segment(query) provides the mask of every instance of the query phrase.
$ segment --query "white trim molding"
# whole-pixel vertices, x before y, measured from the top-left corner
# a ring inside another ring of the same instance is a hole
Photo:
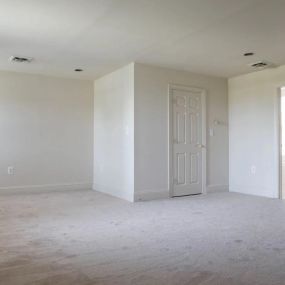
[[[161,189],[159,190],[152,190],[138,191],[136,192],[135,190],[135,196],[134,200],[135,202],[142,201],[146,201],[162,199],[166,199],[170,198],[169,190],[167,189]]]
[[[229,185],[207,185],[207,193],[212,193],[225,192],[229,192]]]
[[[278,143],[276,150],[276,158],[278,165],[278,175],[276,184],[278,185],[278,196],[280,200],[284,199],[283,195],[282,182],[282,171],[283,173],[282,166],[282,116],[282,89],[285,87],[279,87],[278,90],[275,103],[275,108],[274,112],[276,125],[275,123],[275,133],[276,139]]]
[[[108,195],[121,199],[126,200],[130,202],[134,202],[133,192],[128,192],[123,189],[124,188],[119,188],[111,187],[96,183],[93,183],[93,185],[92,189],[95,191]]]
[[[79,183],[68,183],[52,184],[32,185],[26,185],[12,186],[0,187],[0,195],[2,194],[6,194],[35,193],[40,193],[49,192],[60,191],[81,190],[91,190],[92,188],[92,183],[85,182],[81,182]]]

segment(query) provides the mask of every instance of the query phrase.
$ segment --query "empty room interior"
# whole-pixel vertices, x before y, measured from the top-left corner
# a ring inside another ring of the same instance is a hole
[[[0,0],[0,285],[285,285],[285,5],[285,0],[39,0]]]

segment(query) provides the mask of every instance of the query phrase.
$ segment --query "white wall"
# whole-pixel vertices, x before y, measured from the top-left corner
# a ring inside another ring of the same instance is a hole
[[[103,77],[95,81],[94,114],[94,183],[93,187],[95,190],[110,194],[133,202],[134,194],[134,85],[134,65],[131,64]]]
[[[93,132],[93,90],[92,81],[74,80],[7,72],[0,72],[0,132],[1,136],[0,143],[0,192],[17,190],[21,191],[35,189],[41,190],[50,189],[84,188],[91,187],[92,180]],[[7,175],[7,166],[13,166],[15,170],[14,175]]]
[[[215,130],[215,136],[211,137],[207,134],[207,180],[208,190],[223,190],[228,188],[228,113],[227,80],[213,77],[198,75],[192,73],[145,65],[136,63],[135,66],[135,199],[149,199],[159,197],[166,197],[169,195],[168,182],[168,85],[171,83],[203,88],[207,90],[207,128],[213,127]],[[222,124],[218,126],[214,126],[213,122],[215,119],[219,120]]]
[[[229,121],[230,127],[229,138],[230,176],[230,190],[236,192],[278,198],[278,129],[277,124],[278,112],[277,99],[280,87],[285,86],[285,66],[277,68],[261,71],[229,79]],[[252,165],[256,167],[256,174],[251,171]]]

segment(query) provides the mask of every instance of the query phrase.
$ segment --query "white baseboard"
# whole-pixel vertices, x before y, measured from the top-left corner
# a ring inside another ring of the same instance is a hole
[[[167,189],[161,189],[159,190],[154,190],[138,191],[136,192],[135,190],[135,196],[134,200],[135,202],[140,201],[147,201],[161,199],[165,199],[170,198],[169,190]],[[227,185],[208,185],[207,188],[207,193],[213,193],[224,192],[228,192],[229,190],[229,186]]]
[[[135,190],[135,202],[140,201],[147,201],[161,199],[165,199],[170,197],[169,190],[167,189],[161,189],[159,190],[154,190],[138,191],[136,192]]]
[[[98,192],[119,198],[130,202],[134,202],[134,197],[133,193],[130,193],[121,188],[111,187],[104,185],[96,183],[94,183],[92,189]]]
[[[212,193],[225,192],[229,192],[229,186],[227,185],[208,185],[207,188],[207,193]]]
[[[81,190],[91,190],[92,188],[92,183],[88,183],[84,182],[82,183],[70,183],[52,184],[34,185],[30,185],[14,186],[0,187],[0,195],[3,194],[10,194],[29,193],[36,193],[47,192],[60,191]]]
[[[277,188],[275,192],[274,190],[262,187],[254,187],[246,185],[231,185],[229,191],[233,193],[245,194],[246,195],[254,196],[277,199],[279,198],[279,192]]]

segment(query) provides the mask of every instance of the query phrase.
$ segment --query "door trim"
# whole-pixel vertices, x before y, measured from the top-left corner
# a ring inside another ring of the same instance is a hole
[[[207,158],[207,145],[206,136],[207,132],[206,113],[206,90],[201,88],[194,87],[182,85],[173,84],[169,84],[168,87],[168,135],[169,139],[168,144],[168,180],[169,196],[173,198],[173,178],[174,180],[173,170],[173,121],[172,123],[173,117],[173,90],[181,90],[186,91],[201,92],[202,114],[202,144],[206,146],[206,147],[202,149],[202,194],[206,194],[207,191],[206,186],[206,180]]]
[[[278,169],[278,176],[277,180],[278,187],[277,192],[278,190],[278,198],[282,200],[283,199],[284,199],[283,195],[282,182],[283,182],[282,177],[283,168],[282,165],[282,122],[281,124],[282,106],[281,102],[282,96],[282,88],[285,88],[283,87],[279,87],[277,91],[276,103],[275,108],[275,122],[276,122],[275,126],[277,126],[275,132],[276,136],[275,136],[278,143],[276,157],[277,155]]]

